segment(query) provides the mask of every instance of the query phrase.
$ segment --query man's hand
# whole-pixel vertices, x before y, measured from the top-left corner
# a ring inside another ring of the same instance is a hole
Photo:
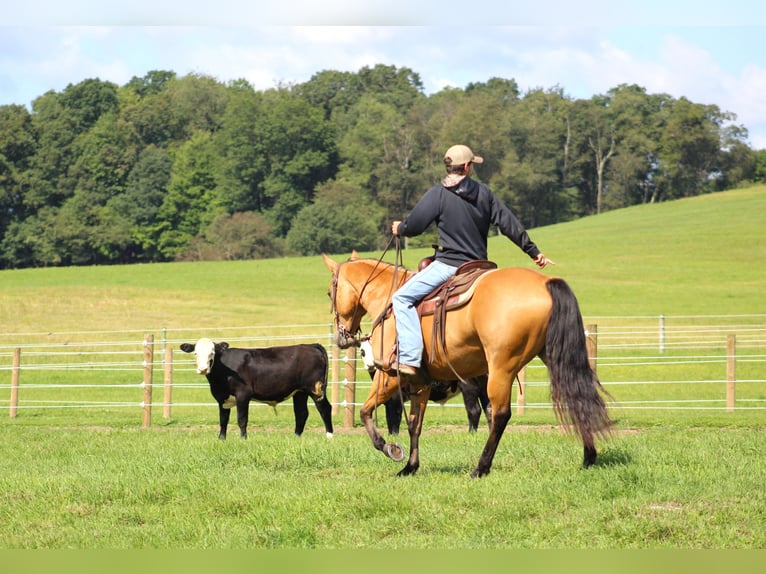
[[[394,220],[391,227],[392,234],[395,236],[398,236],[398,229],[399,225],[401,222],[401,220]]]
[[[545,268],[547,264],[555,265],[555,262],[549,259],[542,253],[534,258],[534,262],[537,266],[541,268]]]

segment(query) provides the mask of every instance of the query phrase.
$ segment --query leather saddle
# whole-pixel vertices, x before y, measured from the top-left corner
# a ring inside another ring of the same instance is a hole
[[[446,350],[445,330],[447,311],[458,308],[468,303],[472,298],[477,282],[486,272],[497,269],[496,263],[486,260],[473,260],[459,266],[454,276],[436,288],[422,300],[416,307],[419,317],[434,315],[431,337],[431,347],[429,355],[429,361],[433,359],[438,346],[441,354],[445,357],[457,379],[466,382],[456,371],[449,361]],[[386,370],[396,358],[397,352],[395,344],[388,357],[383,356],[381,361],[375,361]],[[434,256],[429,256],[419,262],[418,271],[422,270],[435,260]],[[382,315],[375,322],[375,326],[392,314],[392,307],[390,303]]]
[[[454,276],[433,291],[423,299],[417,307],[419,316],[430,315],[434,316],[431,338],[431,345],[429,355],[429,361],[433,360],[438,349],[458,379],[465,382],[463,378],[457,372],[449,360],[446,347],[446,323],[447,311],[460,307],[468,303],[473,295],[477,281],[481,277],[488,271],[496,269],[497,265],[493,261],[481,260],[465,262],[459,267]],[[433,260],[432,256],[420,261],[419,270],[425,268]]]
[[[498,268],[494,262],[485,260],[473,260],[459,266],[454,276],[428,294],[417,306],[419,316],[435,314],[439,310],[445,311],[459,307],[467,303],[472,297],[477,279],[486,272]],[[424,270],[434,259],[432,255],[421,260],[418,266],[418,271]]]

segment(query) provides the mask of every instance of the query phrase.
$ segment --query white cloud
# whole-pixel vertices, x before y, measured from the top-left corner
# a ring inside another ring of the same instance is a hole
[[[356,71],[365,66],[380,64],[408,67],[419,74],[428,94],[449,86],[460,87],[498,77],[515,79],[521,89],[561,87],[569,96],[587,98],[622,84],[638,84],[651,93],[663,92],[697,102],[718,105],[721,110],[734,112],[750,130],[752,145],[766,148],[766,57],[760,48],[764,29],[708,29],[640,27],[608,28],[573,26],[547,27],[468,27],[357,26],[171,27],[68,27],[4,28],[0,38],[0,104],[25,103],[51,89],[59,90],[93,76],[121,84],[156,69],[172,70],[181,75],[191,72],[204,73],[223,81],[245,78],[258,89],[268,89],[279,83],[303,82],[322,70]]]

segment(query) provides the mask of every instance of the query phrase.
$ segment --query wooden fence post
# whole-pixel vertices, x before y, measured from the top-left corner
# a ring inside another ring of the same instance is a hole
[[[21,349],[17,347],[13,352],[12,376],[11,385],[10,412],[10,417],[15,419],[17,415],[18,401],[19,379]]]
[[[736,372],[736,335],[730,333],[727,337],[727,412],[733,412],[735,409],[735,394]]]
[[[143,409],[142,418],[142,428],[149,428],[151,424],[152,390],[154,340],[154,336],[150,334],[145,336],[144,341],[144,371],[143,388],[144,388],[142,405]]]
[[[332,416],[337,416],[339,409],[338,402],[339,404],[340,368],[340,347],[333,345],[333,354],[331,358],[331,379],[332,383],[331,394]]]
[[[597,369],[597,346],[598,330],[596,324],[593,324],[586,326],[586,345],[590,366],[595,373]]]
[[[519,372],[517,376],[518,377],[517,400],[517,415],[525,415],[525,406],[526,384],[526,366],[524,366]]]
[[[354,347],[349,347],[346,351],[346,356],[344,361],[345,369],[344,384],[345,382],[345,398],[344,421],[344,427],[349,428],[354,427],[356,387],[355,381],[356,375],[356,351]]]
[[[164,368],[164,398],[163,417],[168,420],[171,416],[172,392],[172,347],[166,345],[165,349]]]

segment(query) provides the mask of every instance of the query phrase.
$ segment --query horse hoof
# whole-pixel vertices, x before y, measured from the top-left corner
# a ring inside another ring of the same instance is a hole
[[[412,466],[408,463],[402,470],[397,473],[397,476],[409,476],[413,475],[417,472],[418,468],[418,466]]]
[[[403,460],[404,456],[403,448],[399,444],[395,443],[387,443],[384,447],[384,453],[395,462],[399,462]]]

